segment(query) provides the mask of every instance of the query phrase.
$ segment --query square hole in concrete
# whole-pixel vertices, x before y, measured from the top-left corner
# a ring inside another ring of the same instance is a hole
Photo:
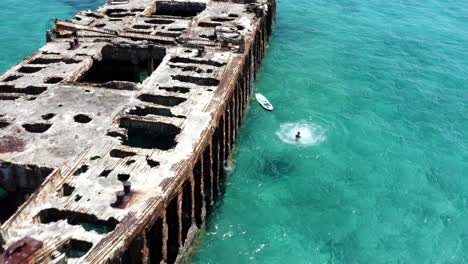
[[[149,149],[155,149],[168,150],[174,148],[177,144],[176,140],[176,136],[180,133],[181,129],[173,124],[169,124],[160,122],[149,122],[138,120],[124,118],[120,120],[120,127],[127,129],[127,134],[125,138],[123,144],[133,147]]]
[[[122,81],[138,83],[144,81],[160,64],[166,53],[165,48],[154,47],[150,48],[128,47],[122,47],[109,45],[102,48],[102,59],[94,61],[91,67],[78,81],[79,82],[100,84],[115,81]]]
[[[15,164],[0,161],[0,223],[2,223],[12,216],[16,211],[43,182],[53,171],[53,169],[30,164]]]
[[[184,1],[178,1],[166,0],[164,1],[157,1],[154,15],[166,15],[170,16],[191,17],[196,16],[200,13],[206,9],[206,2]]]

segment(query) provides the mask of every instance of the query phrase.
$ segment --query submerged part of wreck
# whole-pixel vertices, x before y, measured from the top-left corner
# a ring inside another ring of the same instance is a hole
[[[269,0],[110,0],[96,11],[81,11],[71,20],[56,20],[53,29],[47,32],[47,43],[36,52],[0,76],[0,238],[0,263],[148,263],[174,263],[181,260],[219,195],[225,173],[224,166],[234,143],[275,18],[275,0]]]

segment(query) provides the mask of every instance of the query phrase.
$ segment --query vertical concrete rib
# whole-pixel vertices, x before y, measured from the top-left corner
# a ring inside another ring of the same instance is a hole
[[[238,132],[237,129],[237,100],[236,91],[234,88],[232,99],[232,114],[231,112],[232,118],[231,122],[232,126],[231,128],[232,130],[232,136],[231,143],[232,141],[231,148],[235,144],[235,140]]]
[[[230,145],[231,143],[230,138],[231,140],[230,134],[231,130],[229,129],[231,128],[230,123],[230,103],[228,102],[226,106],[226,108],[224,116],[224,142],[224,148],[223,167],[223,172],[224,170],[225,162],[227,161],[230,153]],[[221,174],[224,176],[224,173]]]
[[[195,209],[196,205],[195,192],[195,188],[199,187],[198,188],[198,193],[201,197],[200,190],[201,186],[201,182],[199,182],[196,186],[195,183],[193,172],[193,171],[190,173],[189,182],[190,180],[191,205],[191,225],[196,225],[196,217],[197,219],[196,213],[199,212]],[[201,215],[201,209],[200,211],[200,217]]]
[[[235,140],[235,132],[236,132],[234,119],[235,117],[235,108],[234,110],[235,103],[234,99],[235,101],[234,93],[229,103],[229,132],[230,142],[229,146],[230,152],[231,153]]]
[[[237,110],[238,108],[237,115],[237,127],[239,130],[241,122],[242,118],[243,110],[242,98],[242,94],[239,83],[238,85],[236,85],[237,103]]]
[[[221,118],[213,134],[213,138],[210,150],[212,174],[211,175],[211,201],[210,205],[212,204],[218,192],[218,181],[220,173],[222,166],[222,158],[224,154],[222,153],[223,148],[221,136],[222,132],[222,126],[220,128]]]
[[[182,241],[183,234],[182,236],[183,224],[183,216],[182,218],[183,213],[182,204],[183,194],[183,190],[180,190],[178,194],[177,212],[178,222],[178,245],[180,248],[183,244],[183,239]]]
[[[204,187],[205,199],[204,204],[205,210],[205,214],[208,214],[209,210],[210,210],[213,199],[212,192],[213,194],[213,182],[212,177],[213,179],[212,158],[212,153],[211,151],[215,146],[211,144],[208,144],[203,153],[203,178],[202,176]]]

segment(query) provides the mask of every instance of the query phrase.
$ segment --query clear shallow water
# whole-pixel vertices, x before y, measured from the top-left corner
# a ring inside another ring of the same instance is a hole
[[[213,215],[192,260],[197,263],[468,263],[465,256],[468,251],[468,115],[468,16],[468,3],[463,1],[360,1],[278,0],[278,22],[256,87],[276,106],[274,113],[265,112],[254,101],[242,129],[232,172],[227,181],[226,194]],[[9,0],[0,0],[0,72],[15,64],[44,43],[47,18],[72,16],[75,11],[98,6],[102,1],[74,2],[33,0],[21,3]],[[291,143],[290,138],[298,129],[307,131],[314,144]]]
[[[224,199],[215,211],[192,259],[197,263],[468,263],[468,132],[468,1],[434,0],[430,1],[278,0],[278,21],[256,88],[274,104],[275,110],[271,113],[262,110],[256,102],[252,102],[250,112],[240,132],[233,171],[228,180]],[[277,135],[285,126],[291,128],[298,124],[324,129],[324,139],[317,144],[301,145],[290,141],[296,131],[279,133],[287,140]]]

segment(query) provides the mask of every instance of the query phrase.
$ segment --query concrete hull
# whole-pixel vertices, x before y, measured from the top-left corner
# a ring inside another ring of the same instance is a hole
[[[240,1],[180,0],[174,1],[147,1],[109,2],[96,12],[82,11],[72,20],[55,22],[55,28],[47,33],[48,44],[0,77],[0,124],[4,124],[0,130],[0,187],[8,191],[12,209],[2,215],[0,263],[148,263],[177,263],[188,252],[192,241],[221,193],[225,174],[224,166],[233,148],[253,87],[275,19],[276,7],[274,0]]]

